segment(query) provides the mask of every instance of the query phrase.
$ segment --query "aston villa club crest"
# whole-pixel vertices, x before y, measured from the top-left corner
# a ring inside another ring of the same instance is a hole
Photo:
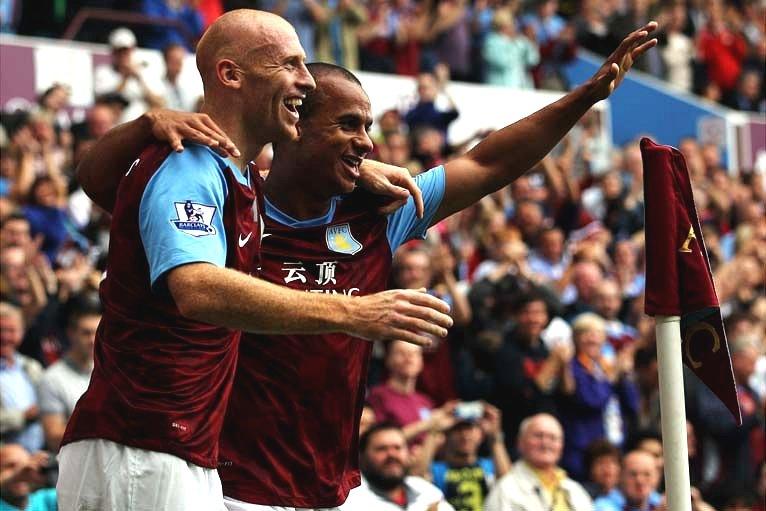
[[[184,202],[175,202],[174,204],[178,218],[170,220],[180,231],[195,237],[207,236],[216,234],[216,229],[211,225],[216,211],[216,207],[193,202],[189,199]]]
[[[352,235],[349,223],[327,227],[326,236],[327,247],[332,251],[345,254],[353,255],[359,252],[364,247]]]

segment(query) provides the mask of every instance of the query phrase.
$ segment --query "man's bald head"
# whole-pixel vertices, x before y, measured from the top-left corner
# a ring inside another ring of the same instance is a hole
[[[296,37],[294,28],[284,19],[272,13],[250,9],[238,9],[226,13],[219,17],[206,31],[198,43],[196,53],[196,62],[206,90],[215,82],[217,63],[223,59],[231,60],[240,66],[246,66],[259,52],[275,44],[287,33]]]

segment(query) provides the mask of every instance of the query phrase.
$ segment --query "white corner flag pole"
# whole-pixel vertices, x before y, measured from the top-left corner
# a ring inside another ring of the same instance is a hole
[[[682,347],[679,316],[655,316],[657,343],[662,436],[667,507],[668,511],[691,511],[690,483],[687,440],[685,404],[682,367]]]

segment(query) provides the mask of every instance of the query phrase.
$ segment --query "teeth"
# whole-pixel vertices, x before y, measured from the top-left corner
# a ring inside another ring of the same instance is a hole
[[[295,107],[303,105],[302,104],[302,99],[300,98],[291,98],[285,100],[285,104],[291,106],[295,106]]]

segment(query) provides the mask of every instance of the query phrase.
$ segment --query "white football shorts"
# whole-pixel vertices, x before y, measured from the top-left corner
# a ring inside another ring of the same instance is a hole
[[[59,476],[56,489],[59,511],[225,511],[220,479],[216,470],[197,466],[171,454],[130,447],[102,439],[88,439],[65,445],[59,453]]]

